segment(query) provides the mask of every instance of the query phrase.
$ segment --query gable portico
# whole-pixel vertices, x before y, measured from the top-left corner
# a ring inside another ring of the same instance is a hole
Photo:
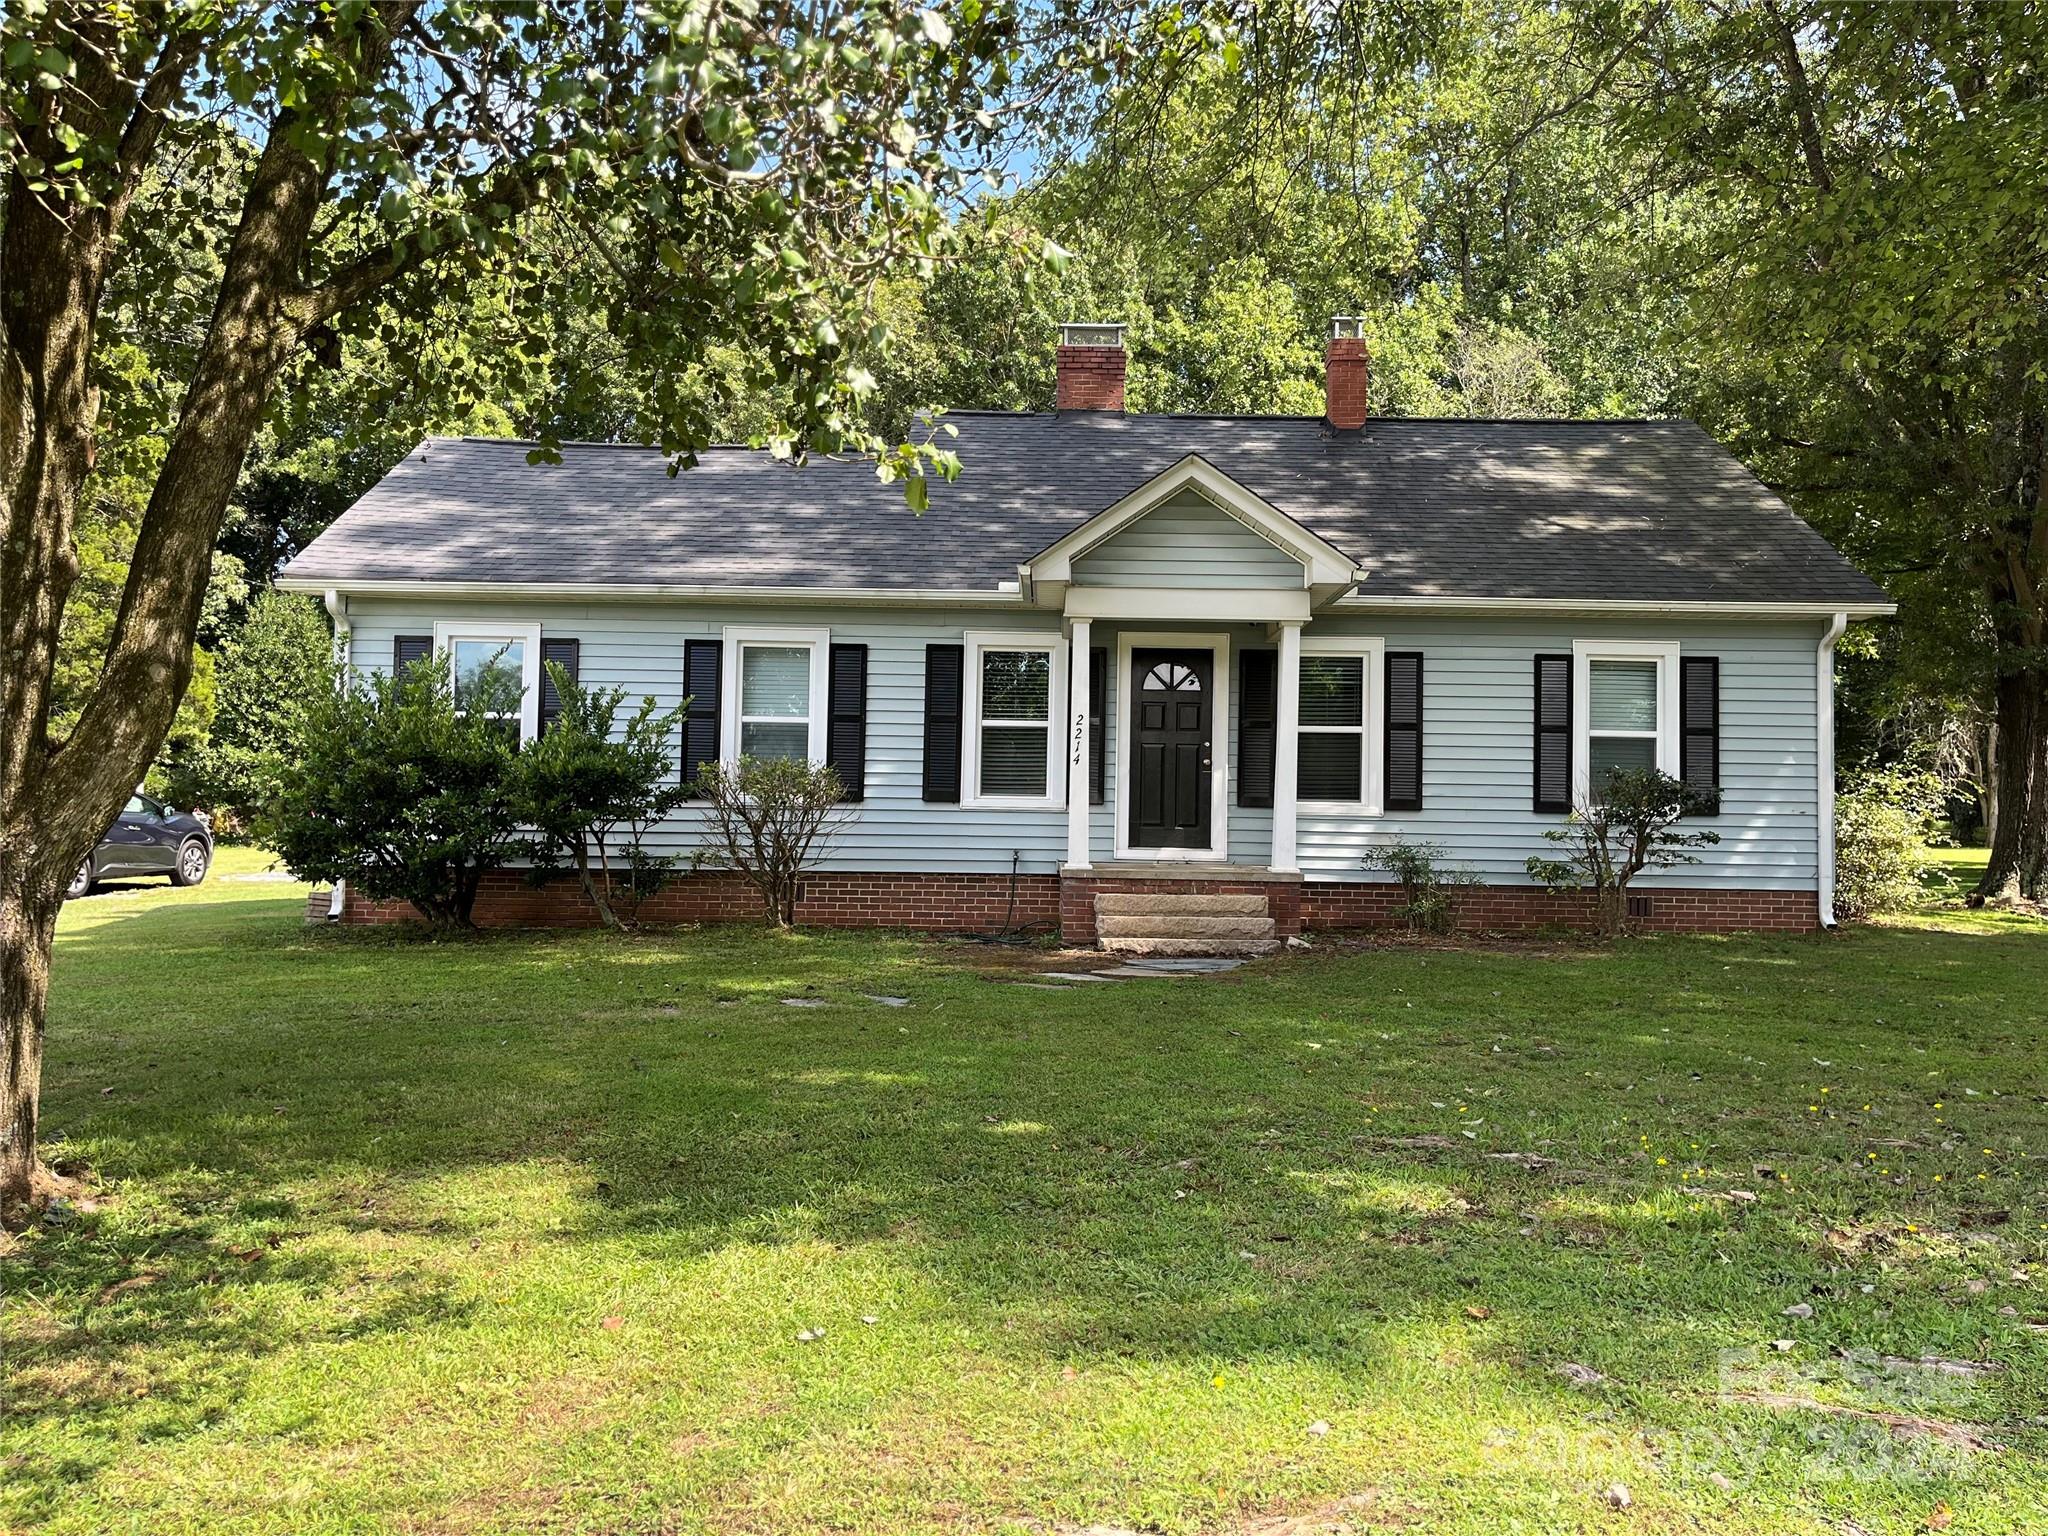
[[[1070,667],[1067,873],[1091,874],[1107,851],[1113,866],[1161,876],[1221,871],[1297,877],[1298,696],[1304,627],[1318,610],[1354,589],[1366,574],[1350,556],[1200,457],[1189,454],[1019,566],[1020,595],[1063,616]],[[1270,730],[1272,760],[1269,845],[1249,872],[1232,860],[1235,737],[1240,731],[1236,651],[1247,634],[1271,643],[1274,665],[1258,682],[1261,731]],[[1112,754],[1116,767],[1106,850],[1092,809],[1096,780],[1113,778],[1096,764]],[[1113,670],[1104,679],[1093,676],[1098,657]],[[1090,698],[1115,701],[1097,713]]]

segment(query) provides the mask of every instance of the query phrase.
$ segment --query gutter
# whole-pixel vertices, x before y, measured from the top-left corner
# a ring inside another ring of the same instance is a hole
[[[1766,618],[1871,618],[1892,616],[1897,610],[1895,603],[1879,601],[1860,604],[1746,601],[1687,601],[1505,597],[1375,596],[1356,594],[1340,599],[1335,606],[1341,610],[1475,612],[1490,614],[1519,613],[1615,614]]]
[[[612,601],[657,599],[806,606],[942,607],[1028,610],[1038,606],[1022,566],[1019,578],[992,589],[769,587],[691,583],[510,583],[486,581],[368,580],[348,582],[344,591],[364,596]],[[1320,612],[1434,612],[1500,614],[1658,615],[1733,618],[1828,619],[1840,614],[1854,620],[1895,615],[1895,603],[1732,602],[1502,597],[1372,596],[1353,594],[1339,598]],[[327,594],[331,606],[340,589],[323,578],[295,578],[286,573],[274,584],[283,591]]]
[[[341,591],[362,596],[576,600],[635,600],[654,599],[795,605],[983,607],[1023,609],[1031,606],[1012,582],[996,588],[967,590],[740,586],[736,585],[602,582],[598,583],[513,583],[489,581],[353,580],[341,588],[330,584],[330,578],[296,578],[286,573],[277,579],[275,587],[288,592],[334,594]]]
[[[1835,814],[1835,765],[1834,659],[1836,643],[1848,624],[1849,612],[1838,611],[1830,618],[1816,652],[1817,722],[1817,894],[1819,923],[1825,931],[1837,927],[1835,912],[1836,879]]]
[[[352,626],[348,616],[346,597],[337,589],[329,587],[323,592],[323,603],[334,625],[337,664],[345,673],[352,664]],[[346,897],[346,882],[338,879],[331,888],[327,916],[329,922],[338,922],[343,914]]]

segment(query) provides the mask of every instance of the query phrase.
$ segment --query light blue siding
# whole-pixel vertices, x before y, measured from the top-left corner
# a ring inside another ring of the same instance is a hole
[[[1074,561],[1072,578],[1079,585],[1114,587],[1301,589],[1304,580],[1302,563],[1253,532],[1192,489],[1183,490]]]
[[[1570,653],[1574,639],[1678,640],[1684,653],[1720,657],[1723,813],[1708,823],[1723,839],[1694,866],[1661,877],[1666,884],[1813,889],[1816,861],[1815,623],[1443,618],[1424,620],[1344,614],[1318,620],[1307,632],[1380,636],[1389,648],[1425,654],[1424,811],[1376,818],[1319,812],[1300,816],[1298,846],[1304,875],[1319,880],[1373,880],[1361,862],[1372,846],[1403,838],[1442,843],[1449,858],[1493,882],[1520,883],[1529,854],[1550,851],[1541,834],[1559,820],[1531,812],[1531,657],[1538,652]],[[1052,873],[1065,858],[1065,808],[984,810],[924,803],[921,797],[924,647],[978,630],[1058,632],[1057,615],[1028,612],[772,608],[646,603],[406,602],[352,599],[353,656],[358,667],[388,668],[395,634],[430,634],[435,618],[540,622],[546,635],[579,639],[583,681],[653,694],[664,707],[680,702],[683,641],[719,637],[726,624],[828,628],[833,639],[869,645],[867,796],[824,860],[837,869],[1007,872],[1014,851],[1025,873]],[[1112,667],[1106,804],[1090,811],[1092,859],[1110,860],[1118,794],[1115,739],[1123,706],[1115,670],[1119,628],[1097,622],[1090,643],[1106,648]],[[1229,857],[1237,863],[1262,864],[1269,858],[1271,812],[1229,806]],[[1239,655],[1246,648],[1274,644],[1259,627],[1229,626],[1233,674],[1217,769],[1235,778]],[[687,852],[696,842],[695,817],[687,812],[660,833],[662,847]],[[1164,633],[1176,626],[1147,623],[1126,627]],[[1376,678],[1370,708],[1381,708]]]

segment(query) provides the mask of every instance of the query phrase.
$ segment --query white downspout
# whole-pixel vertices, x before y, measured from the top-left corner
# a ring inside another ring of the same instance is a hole
[[[334,625],[336,658],[337,664],[345,675],[352,664],[352,627],[348,618],[346,598],[337,589],[329,588],[324,592],[323,603]],[[345,881],[336,881],[330,892],[327,916],[329,922],[339,921],[344,911],[346,896]]]
[[[1847,626],[1848,615],[1840,611],[1832,616],[1819,643],[1816,660],[1817,718],[1817,891],[1819,923],[1823,929],[1835,928],[1836,855],[1834,826],[1836,786],[1835,779],[1834,661],[1835,645]]]

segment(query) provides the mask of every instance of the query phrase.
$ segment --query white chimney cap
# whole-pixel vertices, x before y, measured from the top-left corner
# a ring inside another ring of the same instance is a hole
[[[1352,316],[1333,316],[1331,335],[1332,339],[1362,339],[1364,335],[1364,322],[1362,317]]]

